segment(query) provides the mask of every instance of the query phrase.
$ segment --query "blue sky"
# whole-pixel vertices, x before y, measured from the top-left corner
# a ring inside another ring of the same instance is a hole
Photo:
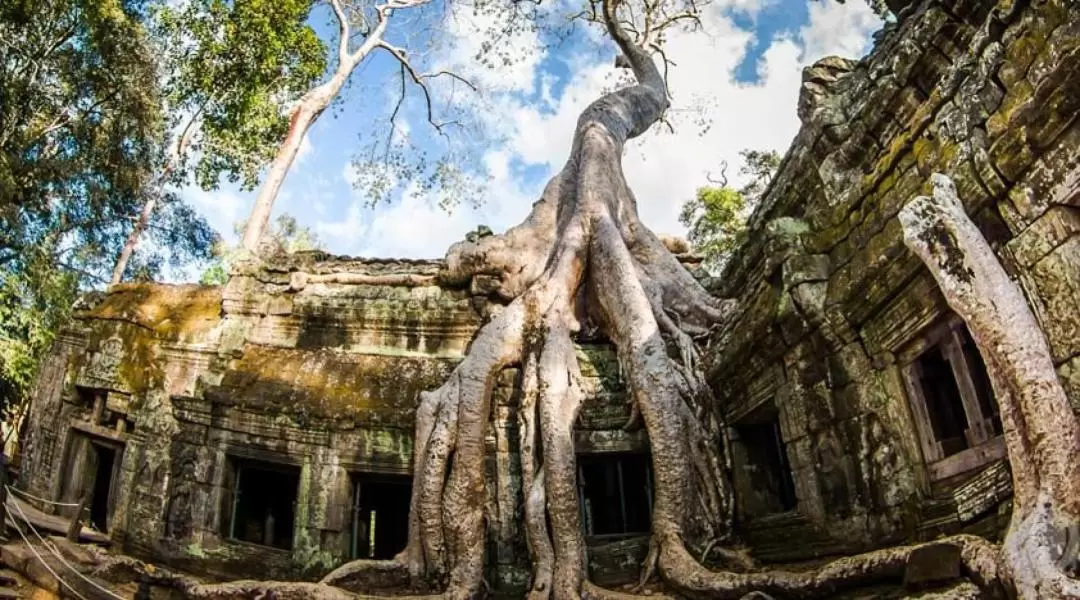
[[[465,94],[462,86],[439,85],[437,108],[464,116],[474,128],[449,132],[450,142],[485,189],[476,197],[466,198],[450,213],[437,206],[435,197],[417,193],[410,181],[401,181],[390,202],[370,208],[365,193],[351,185],[357,179],[351,158],[375,137],[386,139],[386,117],[399,86],[393,61],[377,54],[357,70],[339,105],[315,123],[275,205],[275,213],[287,212],[315,231],[328,251],[356,256],[429,258],[442,256],[448,246],[482,223],[499,232],[523,219],[548,179],[565,161],[578,112],[612,82],[614,49],[592,32],[580,29],[557,45],[546,35],[527,31],[503,41],[521,60],[496,70],[479,67],[473,60],[484,18],[458,18],[441,21],[435,38],[413,33],[423,15],[394,17],[400,23],[391,35],[398,45],[409,46],[420,64],[452,68],[478,85],[480,94]],[[674,134],[656,127],[630,145],[623,166],[638,199],[643,221],[659,233],[684,234],[677,220],[679,206],[726,161],[732,177],[739,166],[738,151],[744,148],[785,150],[799,125],[795,112],[801,69],[827,54],[858,58],[868,50],[870,36],[881,24],[863,1],[850,0],[845,4],[812,0],[717,0],[704,12],[704,32],[671,35],[666,53],[676,63],[669,76]],[[233,240],[233,223],[245,218],[255,195],[225,184],[216,191],[188,188],[181,192],[223,235]],[[415,89],[408,97],[399,135],[421,148],[438,148]],[[315,13],[312,23],[329,37],[326,14]],[[569,10],[569,0],[561,0],[550,11]]]

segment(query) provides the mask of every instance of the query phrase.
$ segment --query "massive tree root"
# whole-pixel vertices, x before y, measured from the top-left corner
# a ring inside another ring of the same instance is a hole
[[[637,79],[638,84],[606,95],[587,107],[579,118],[568,163],[550,182],[526,221],[503,234],[460,243],[448,252],[448,277],[464,280],[477,275],[495,276],[506,305],[480,330],[467,355],[440,389],[422,394],[416,420],[413,493],[407,548],[392,561],[350,563],[332,572],[318,585],[282,588],[292,593],[320,593],[333,586],[367,590],[373,577],[398,570],[440,597],[462,599],[482,595],[485,524],[484,436],[493,382],[503,367],[520,365],[523,395],[519,416],[525,529],[533,567],[529,599],[628,598],[626,594],[601,589],[587,582],[586,553],[577,504],[573,430],[584,396],[572,338],[584,325],[598,325],[615,344],[635,414],[648,430],[655,478],[651,549],[643,570],[643,582],[655,572],[680,596],[736,599],[758,591],[776,598],[825,597],[839,589],[902,575],[909,556],[918,546],[894,548],[842,559],[810,572],[727,573],[710,571],[694,559],[728,538],[733,507],[720,440],[723,428],[711,408],[693,340],[726,317],[729,306],[707,294],[640,219],[620,164],[625,142],[649,129],[668,106],[666,86],[653,60],[630,38],[614,16],[616,0],[603,2],[603,18]],[[961,536],[929,543],[959,546],[965,571],[975,584],[993,593],[1000,579],[999,550],[980,538]],[[214,597],[213,585],[198,588],[199,597]]]
[[[1018,592],[1025,598],[1080,598],[1080,582],[1068,573],[1080,560],[1080,426],[1054,368],[1047,342],[1021,289],[1009,277],[984,237],[967,215],[952,182],[942,174],[933,175],[933,197],[917,197],[899,213],[907,245],[928,265],[950,306],[964,319],[987,365],[994,391],[999,403],[1006,444],[1013,475],[1013,515],[1004,546],[1005,559]]]
[[[505,365],[521,365],[523,395],[519,417],[525,530],[533,566],[530,600],[628,597],[590,584],[586,574],[586,554],[577,504],[573,429],[584,395],[571,337],[586,323],[597,324],[615,344],[636,416],[645,424],[650,442],[655,480],[651,551],[643,569],[643,582],[656,570],[677,593],[696,597],[739,598],[756,591],[779,597],[822,597],[846,586],[902,575],[912,547],[895,548],[836,561],[814,572],[723,573],[707,570],[694,557],[728,536],[733,508],[720,441],[722,428],[711,410],[693,339],[726,317],[726,304],[708,295],[639,219],[635,200],[622,174],[621,157],[625,142],[650,127],[668,106],[666,86],[652,59],[633,43],[614,18],[614,1],[603,3],[605,22],[637,78],[637,85],[606,95],[589,106],[579,118],[570,158],[523,223],[504,234],[456,244],[448,254],[449,278],[463,280],[479,274],[499,278],[498,294],[510,302],[479,333],[466,358],[439,390],[422,394],[416,427],[413,498],[408,547],[394,561],[413,575],[435,580],[446,598],[472,598],[482,591],[484,516],[483,440],[494,378]],[[998,584],[997,550],[980,538],[962,536],[933,543],[961,546],[967,574],[990,589]],[[332,572],[323,583],[345,586],[362,578],[370,565],[356,563]]]

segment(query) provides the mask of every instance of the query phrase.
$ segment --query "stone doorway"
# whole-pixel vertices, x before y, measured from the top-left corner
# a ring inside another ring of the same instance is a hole
[[[62,503],[77,504],[85,498],[87,501],[86,508],[89,512],[88,525],[103,533],[108,533],[115,498],[115,494],[124,446],[118,442],[94,436],[81,432],[72,432],[60,497]],[[61,515],[67,518],[75,517],[75,508],[70,506],[60,509]]]
[[[353,478],[353,500],[350,539],[350,558],[389,559],[405,548],[407,543],[409,510],[411,498],[412,477],[403,475],[355,474]]]

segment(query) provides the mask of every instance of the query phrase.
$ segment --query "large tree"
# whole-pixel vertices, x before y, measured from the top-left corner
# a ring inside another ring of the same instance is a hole
[[[248,252],[257,253],[272,213],[274,203],[305,137],[315,123],[342,93],[359,66],[367,61],[372,54],[381,51],[394,60],[399,68],[401,88],[388,123],[391,137],[403,102],[409,96],[408,85],[416,86],[422,95],[428,122],[442,134],[445,124],[435,118],[435,105],[439,99],[433,92],[432,81],[441,78],[472,87],[468,82],[449,71],[441,69],[423,73],[406,46],[407,30],[403,28],[391,29],[394,14],[409,9],[429,9],[425,18],[437,22],[438,14],[449,14],[458,3],[427,0],[388,0],[384,2],[369,2],[362,0],[325,0],[331,11],[336,28],[336,44],[331,50],[328,71],[321,82],[304,92],[289,113],[289,123],[284,138],[277,147],[256,198],[242,238],[242,244]],[[384,156],[384,162],[404,162],[411,166],[406,169],[413,177],[437,183],[457,180],[461,171],[450,162],[442,160],[427,162],[418,157],[395,153],[394,157]],[[533,3],[502,3],[485,0],[478,0],[467,7],[476,11],[498,10],[502,16],[513,17]],[[374,189],[385,191],[385,183],[377,176]],[[428,30],[426,37],[429,46],[434,34]],[[372,167],[371,162],[360,161],[367,167]],[[495,33],[504,30],[501,24]]]
[[[138,211],[161,151],[163,124],[152,50],[146,28],[142,2],[117,0],[16,0],[0,4],[0,297],[0,388],[5,402],[20,403],[42,353],[46,351],[79,291],[107,282],[110,268],[126,237],[128,217]],[[147,257],[137,271],[150,275],[167,260],[182,259],[208,251],[213,232],[191,211],[178,207],[165,215],[163,252]]]
[[[143,205],[132,218],[132,225],[112,272],[110,283],[119,283],[126,274],[138,275],[137,265],[129,269],[136,246],[147,233],[160,245],[178,228],[169,226],[176,212],[186,209],[180,197],[170,190],[193,182],[205,189],[214,189],[223,177],[248,189],[256,187],[260,170],[271,160],[288,127],[287,108],[321,76],[326,67],[325,46],[307,23],[312,0],[191,0],[181,3],[163,2],[150,5],[147,11],[150,46],[156,63],[166,138],[156,174],[145,188]]]
[[[660,69],[644,48],[654,48],[667,27],[696,19],[694,3],[661,6],[651,1],[631,5],[625,0],[598,0],[585,15],[601,23],[622,53],[617,63],[630,68],[637,83],[604,95],[580,113],[567,163],[550,182],[524,222],[505,233],[457,243],[448,252],[446,277],[463,281],[477,274],[497,276],[506,306],[478,332],[466,356],[440,389],[422,393],[416,419],[413,492],[407,548],[391,561],[356,561],[340,567],[317,584],[260,582],[184,586],[189,597],[242,597],[271,591],[280,597],[348,597],[340,588],[365,588],[392,572],[408,573],[414,585],[425,584],[445,598],[473,598],[482,593],[484,556],[485,438],[494,379],[505,366],[520,365],[523,391],[519,425],[525,532],[533,564],[529,599],[624,598],[629,595],[604,590],[587,582],[585,545],[579,519],[573,431],[585,394],[574,348],[575,333],[594,324],[614,343],[635,413],[648,433],[655,480],[651,548],[643,570],[643,581],[657,572],[673,590],[691,597],[738,598],[756,591],[784,597],[826,597],[840,588],[902,573],[909,556],[920,547],[899,547],[839,560],[814,571],[741,573],[709,570],[696,559],[730,540],[733,508],[718,424],[693,340],[729,317],[730,303],[710,296],[641,221],[620,164],[625,145],[659,120],[668,106],[668,92]],[[963,536],[929,543],[961,548],[967,572],[991,590],[998,580],[996,551],[982,538]]]

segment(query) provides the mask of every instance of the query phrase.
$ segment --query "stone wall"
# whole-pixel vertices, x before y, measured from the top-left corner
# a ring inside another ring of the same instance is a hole
[[[269,264],[239,263],[224,288],[151,284],[118,286],[82,307],[48,359],[38,385],[21,484],[36,495],[75,503],[102,476],[110,477],[108,530],[122,550],[199,573],[226,578],[244,577],[315,578],[350,558],[355,478],[397,476],[396,482],[409,481],[415,409],[420,391],[438,388],[464,354],[478,327],[499,304],[472,282],[445,284],[438,278],[441,261],[358,260],[307,253],[280,258]],[[488,444],[491,583],[505,590],[525,584],[528,557],[521,529],[517,448],[517,372],[508,368],[496,386]],[[275,465],[297,476],[291,550],[229,539],[237,464]],[[583,410],[577,444],[581,454],[647,452],[646,435],[621,431],[629,415],[612,350],[600,340],[581,344],[578,355],[592,396]],[[603,573],[644,551],[644,539],[597,547],[592,561]],[[116,466],[109,475],[94,472],[102,448],[116,452]]]
[[[793,560],[963,529],[995,536],[1007,523],[1009,490],[1002,446],[991,432],[961,456],[942,459],[917,397],[924,352],[941,344],[950,361],[962,355],[963,325],[953,322],[928,270],[904,246],[897,211],[914,196],[929,193],[929,175],[940,171],[955,180],[964,204],[1011,274],[1021,283],[1047,337],[1070,399],[1080,408],[1080,32],[1080,10],[1067,1],[928,0],[910,3],[881,34],[871,55],[859,62],[828,58],[805,70],[798,112],[804,124],[750,223],[751,236],[712,285],[718,294],[738,299],[738,317],[712,340],[710,379],[732,430],[742,527],[761,558]],[[796,508],[761,514],[745,501],[770,490],[750,477],[758,470],[738,434],[762,419],[777,422],[795,488]],[[952,346],[939,340],[956,335]]]

